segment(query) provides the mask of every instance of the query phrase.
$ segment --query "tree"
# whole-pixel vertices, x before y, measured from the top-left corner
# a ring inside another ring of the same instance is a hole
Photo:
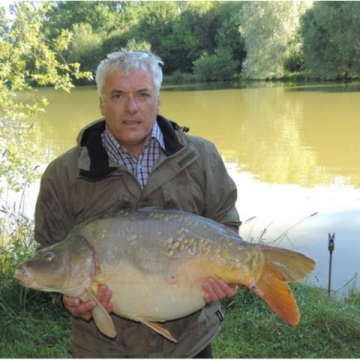
[[[72,40],[68,47],[68,49],[63,52],[69,62],[79,62],[84,70],[91,71],[95,71],[94,64],[98,63],[104,56],[102,49],[102,39],[101,35],[93,31],[92,26],[88,23],[76,23],[71,27]]]
[[[177,70],[188,72],[192,71],[194,62],[201,58],[209,56],[213,59],[221,57],[215,55],[216,52],[224,54],[225,50],[230,54],[231,60],[239,60],[237,70],[240,71],[240,67],[243,56],[244,46],[239,31],[239,10],[242,6],[242,2],[218,2],[201,1],[197,2],[178,2],[178,15],[172,23],[172,32],[162,41],[162,52],[165,63],[165,70],[171,73]]]
[[[14,7],[15,20],[13,24],[5,16],[5,11],[0,12],[0,22],[6,24],[6,31],[1,32],[0,44],[0,179],[5,181],[12,190],[19,191],[31,183],[37,175],[35,169],[39,158],[37,149],[33,144],[24,142],[24,134],[32,131],[31,120],[35,121],[37,114],[43,110],[47,104],[47,99],[39,99],[36,95],[36,86],[51,85],[58,89],[69,91],[72,86],[72,79],[90,78],[91,74],[81,72],[79,63],[68,63],[63,59],[61,54],[68,46],[71,39],[69,32],[63,31],[50,43],[40,32],[41,25],[50,6],[45,3],[39,3],[35,5],[31,3],[19,2]]]
[[[231,3],[221,3],[218,11],[219,13],[218,18],[219,24],[216,36],[217,49],[228,49],[231,55],[232,60],[237,61],[237,72],[240,73],[242,68],[242,64],[246,56],[245,44],[244,37],[240,33],[240,13],[243,3],[241,2],[233,2]]]
[[[176,2],[162,1],[151,1],[144,3],[144,16],[141,17],[137,26],[139,35],[141,34],[143,40],[151,42],[152,48],[156,53],[161,53],[163,40],[172,33],[172,22],[177,18],[179,14],[177,9]]]
[[[86,23],[90,25],[93,31],[100,36],[104,36],[108,33],[114,30],[119,26],[118,17],[119,12],[121,9],[119,2],[95,1],[58,1],[56,2],[51,2],[51,6],[46,15],[47,21],[43,23],[42,28],[50,38],[58,36],[63,29],[70,30],[74,24]]]
[[[322,79],[335,79],[358,78],[360,75],[360,48],[358,36],[360,32],[360,2],[330,2],[318,2],[304,15],[301,28],[304,41],[303,50],[306,69],[310,77]]]
[[[46,22],[43,21],[42,30],[50,40],[61,34],[61,31],[66,30],[72,33],[74,37],[73,41],[70,45],[71,49],[66,54],[73,61],[81,62],[85,69],[89,69],[93,70],[97,65],[99,60],[107,53],[120,46],[124,46],[128,38],[123,41],[118,39],[119,35],[126,33],[136,19],[131,19],[131,10],[134,4],[120,1],[63,1],[59,2],[52,2],[50,10],[46,13]],[[129,14],[125,16],[127,9]]]
[[[243,64],[243,72],[246,77],[256,79],[265,79],[278,78],[284,76],[284,66],[287,59],[296,52],[300,45],[300,38],[296,36],[299,29],[301,16],[312,3],[306,2],[301,2],[297,1],[291,2],[272,1],[270,2],[248,2],[244,3],[241,13],[241,32],[245,39],[245,45],[247,53],[247,57]]]
[[[99,58],[110,52],[132,43],[141,44],[149,44],[151,50],[163,58],[165,64],[164,69],[164,74],[171,74],[175,71],[191,72],[193,68],[193,62],[205,53],[213,55],[217,52],[223,53],[225,49],[231,54],[232,60],[238,61],[237,71],[241,71],[241,64],[245,54],[243,38],[239,35],[239,10],[242,6],[242,2],[185,1],[118,1],[114,2],[92,1],[79,2],[63,1],[52,3],[51,9],[47,14],[47,21],[43,24],[43,29],[50,39],[59,35],[62,30],[67,30],[73,34],[73,42],[66,54],[73,61],[80,61],[86,69],[93,69],[97,66]]]

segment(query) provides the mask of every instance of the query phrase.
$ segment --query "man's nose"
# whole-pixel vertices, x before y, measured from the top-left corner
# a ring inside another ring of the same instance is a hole
[[[136,97],[130,96],[127,99],[126,105],[126,109],[129,113],[133,113],[137,112],[138,108],[137,102],[135,98]]]

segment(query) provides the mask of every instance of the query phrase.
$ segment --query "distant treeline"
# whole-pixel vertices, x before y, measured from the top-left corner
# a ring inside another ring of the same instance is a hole
[[[360,78],[360,2],[327,1],[323,2],[243,1],[222,2],[208,1],[61,1],[52,2],[41,27],[42,32],[50,42],[55,40],[65,29],[71,37],[70,45],[61,55],[69,62],[80,62],[82,70],[94,72],[99,61],[109,52],[124,47],[152,50],[165,61],[164,73],[179,81],[187,74],[201,80],[229,80],[239,76],[252,79],[276,79],[300,73],[303,77],[321,79],[349,79]]]

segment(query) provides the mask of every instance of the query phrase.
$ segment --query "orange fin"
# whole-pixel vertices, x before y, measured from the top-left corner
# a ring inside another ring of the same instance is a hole
[[[137,318],[137,322],[138,321],[149,327],[156,332],[160,334],[169,340],[175,343],[177,343],[177,340],[173,337],[169,331],[159,324],[159,323],[147,320],[143,318]]]
[[[250,289],[255,292],[258,296],[262,298],[277,315],[288,323],[294,326],[297,325],[300,319],[300,314],[297,303],[287,282],[280,278],[281,272],[277,269],[268,264],[264,268],[263,276],[254,284],[250,285]]]

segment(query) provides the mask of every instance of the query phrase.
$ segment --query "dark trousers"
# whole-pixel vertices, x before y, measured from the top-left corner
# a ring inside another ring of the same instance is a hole
[[[213,356],[212,357],[212,352],[211,343],[207,346],[200,352],[196,355],[195,354],[194,358],[212,358]]]

